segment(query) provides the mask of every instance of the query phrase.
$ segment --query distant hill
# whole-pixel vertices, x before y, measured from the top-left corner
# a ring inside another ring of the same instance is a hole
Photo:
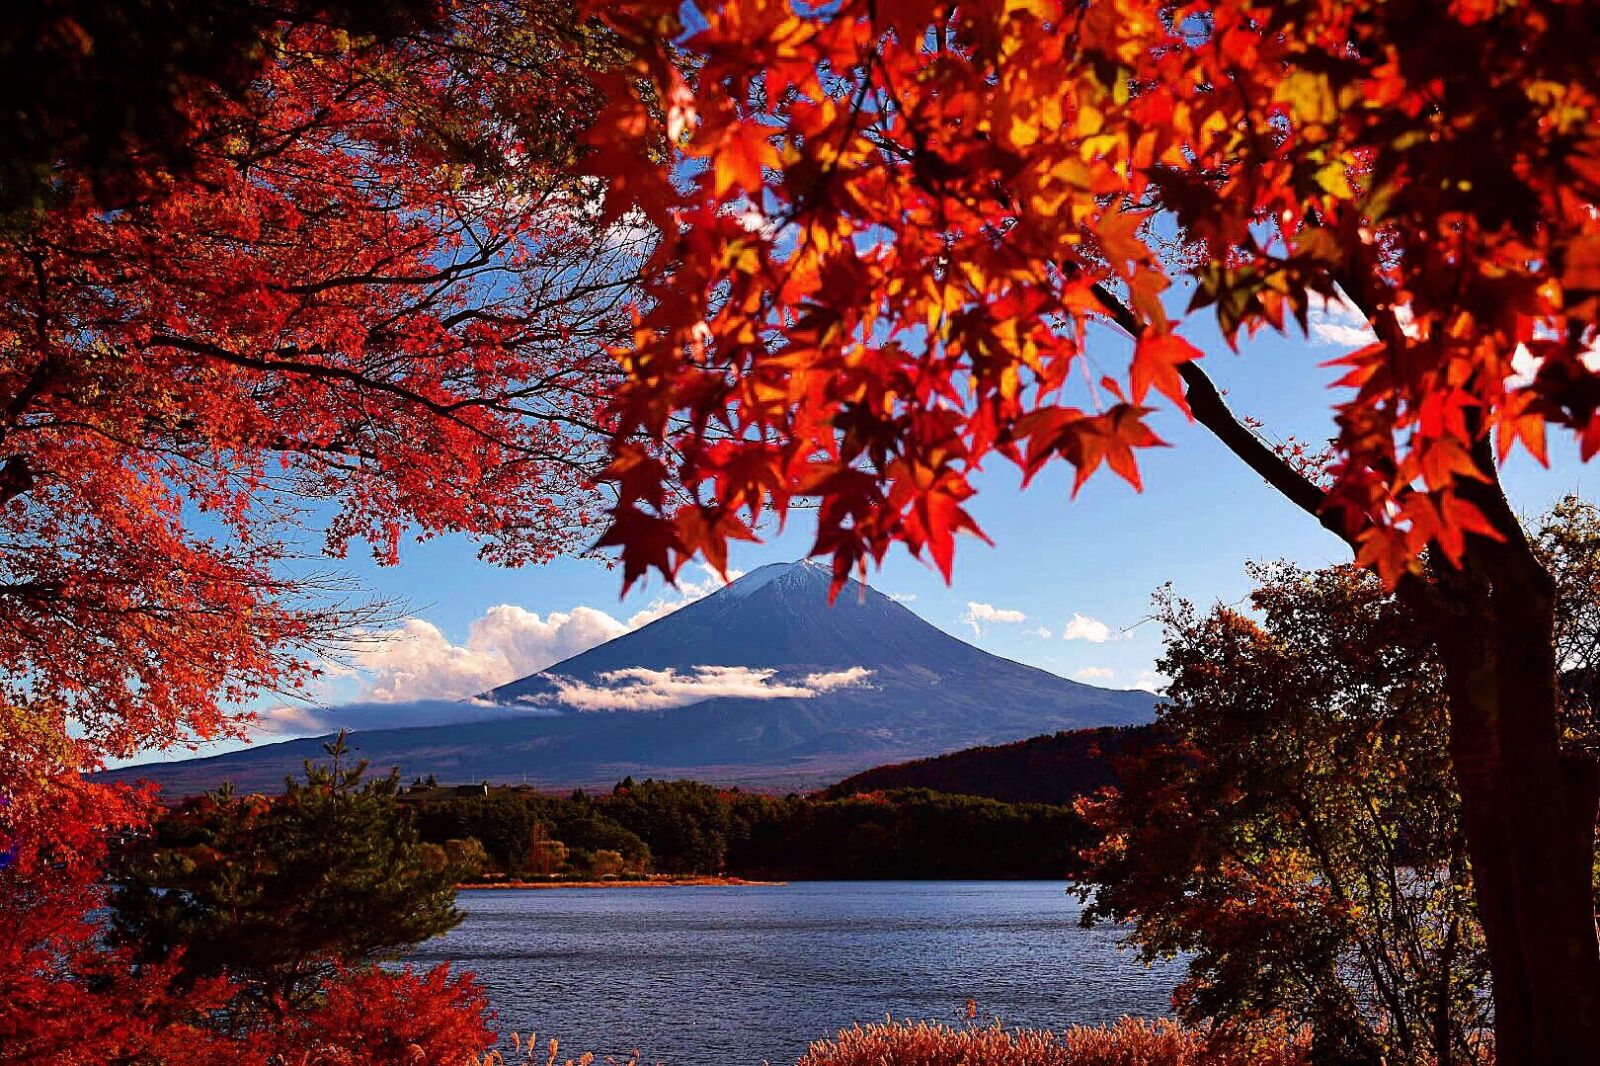
[[[826,798],[838,798],[859,793],[921,788],[943,793],[978,796],[1013,803],[1069,804],[1079,797],[1117,783],[1112,761],[1118,756],[1162,740],[1167,734],[1156,724],[1135,726],[1090,728],[1034,737],[1002,745],[984,746],[923,759],[877,767],[847,778],[825,790]]]
[[[929,624],[897,601],[854,581],[829,606],[829,569],[801,562],[765,566],[662,619],[463,704],[463,722],[401,729],[370,729],[352,733],[351,748],[379,771],[397,766],[404,778],[433,775],[441,782],[525,782],[542,788],[607,787],[623,777],[692,778],[721,785],[804,791],[876,765],[1067,729],[1150,720],[1156,698],[1144,691],[1113,691],[1083,684],[985,652]],[[229,780],[246,789],[276,789],[308,759],[321,758],[321,739],[275,743],[215,757],[140,766],[113,772],[114,778],[155,780],[177,795],[207,789]]]

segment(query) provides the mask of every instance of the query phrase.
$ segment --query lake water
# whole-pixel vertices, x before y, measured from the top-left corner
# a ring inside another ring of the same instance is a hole
[[[421,947],[411,958],[422,965],[448,960],[477,973],[500,1016],[500,1028],[557,1037],[573,1056],[585,1050],[622,1057],[637,1047],[647,1063],[792,1065],[811,1040],[858,1022],[893,1017],[960,1021],[968,997],[976,998],[981,1018],[1038,1027],[1111,1021],[1124,1014],[1164,1014],[1180,967],[1171,963],[1148,969],[1118,944],[1115,930],[1078,928],[1079,904],[1059,882],[811,882],[786,885],[615,889],[473,890],[459,896],[466,920],[448,935]]]

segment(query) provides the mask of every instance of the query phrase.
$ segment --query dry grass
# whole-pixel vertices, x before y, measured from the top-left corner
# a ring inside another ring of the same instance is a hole
[[[1076,1026],[1060,1032],[971,1025],[959,1029],[936,1022],[887,1022],[853,1027],[828,1040],[814,1041],[797,1066],[1309,1066],[1308,1039],[1280,1034],[1223,1035],[1169,1021],[1126,1018],[1112,1026]],[[558,1041],[513,1035],[513,1052],[491,1051],[471,1066],[641,1066],[638,1051],[625,1060],[585,1053],[574,1058],[563,1056]]]
[[[1306,1040],[1267,1034],[1248,1039],[1233,1035],[1226,1038],[1164,1020],[1125,1019],[1108,1027],[1074,1027],[1061,1032],[971,1026],[959,1029],[936,1023],[889,1022],[844,1030],[833,1039],[814,1042],[798,1066],[1304,1066],[1308,1062]]]
[[[639,1053],[636,1049],[627,1060],[610,1056],[598,1057],[592,1052],[585,1052],[574,1058],[562,1058],[559,1041],[553,1037],[541,1043],[536,1034],[531,1033],[525,1038],[513,1031],[512,1036],[514,1050],[508,1055],[499,1050],[492,1050],[480,1058],[473,1058],[471,1066],[597,1066],[640,1066]]]

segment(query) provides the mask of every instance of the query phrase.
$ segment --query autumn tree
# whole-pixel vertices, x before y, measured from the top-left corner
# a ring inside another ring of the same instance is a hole
[[[586,542],[609,340],[626,320],[620,308],[649,232],[601,216],[598,190],[566,169],[599,102],[593,79],[617,63],[617,41],[561,5],[519,0],[420,0],[102,4],[51,0],[7,9],[0,78],[6,148],[0,161],[0,872],[6,927],[0,948],[0,1059],[263,1063],[279,1054],[301,1060],[383,1017],[393,1032],[365,1032],[351,1054],[459,1060],[486,1047],[481,991],[447,975],[335,973],[272,1033],[248,1045],[224,1040],[207,1022],[239,989],[185,969],[195,944],[168,943],[159,963],[103,938],[102,859],[113,836],[136,831],[150,814],[148,800],[83,778],[107,757],[242,731],[247,699],[303,684],[341,637],[375,618],[302,562],[304,526],[322,527],[331,554],[363,540],[387,563],[408,535],[471,534],[501,563],[533,562]]]
[[[544,877],[552,876],[566,866],[569,852],[565,842],[550,836],[546,826],[542,823],[535,823],[529,833],[525,867],[528,873],[535,876]]]
[[[152,967],[139,972],[125,953],[105,952],[95,910],[105,904],[102,876],[107,850],[117,835],[143,823],[149,799],[126,788],[89,783],[78,776],[75,747],[42,719],[17,709],[0,707],[8,741],[0,750],[0,774],[8,789],[0,804],[0,838],[8,842],[0,862],[0,1062],[72,1061],[75,1049],[86,1044],[99,1048],[102,1060],[188,1046],[207,1053],[204,1014],[227,995],[216,981],[179,990],[171,968]]]
[[[832,557],[838,582],[900,542],[949,571],[957,533],[978,531],[965,506],[976,466],[997,454],[1030,475],[1060,459],[1080,483],[1103,466],[1138,485],[1137,451],[1159,443],[1147,420],[1158,396],[1206,427],[1240,460],[1390,582],[1434,640],[1445,666],[1452,756],[1492,972],[1500,1062],[1579,1061],[1600,1045],[1600,969],[1590,872],[1600,777],[1591,756],[1562,748],[1552,580],[1501,492],[1498,466],[1515,447],[1544,458],[1547,426],[1571,430],[1586,457],[1600,447],[1599,390],[1590,352],[1600,317],[1600,99],[1593,57],[1600,34],[1593,6],[1568,0],[1448,4],[1131,0],[913,5],[854,1],[800,8],[775,0],[699,5],[690,26],[667,0],[592,6],[638,53],[633,80],[621,80],[586,165],[610,180],[613,212],[632,203],[670,237],[656,251],[653,294],[627,348],[611,477],[620,494],[604,542],[621,546],[628,581],[701,553],[717,566],[761,517],[805,500],[817,505],[816,553]],[[1308,470],[1230,412],[1185,336],[1176,294],[1185,288],[1228,337],[1303,323],[1315,300],[1340,300],[1368,319],[1374,339],[1341,358],[1330,465]],[[1111,342],[1085,349],[1091,322],[1124,334],[1125,364]],[[655,168],[640,164],[664,131],[682,150]]]
[[[428,1062],[465,1061],[493,1044],[484,993],[471,979],[439,966],[425,973],[344,964],[328,970],[324,981],[275,1027],[241,1029],[230,1022],[246,988],[228,975],[186,972],[185,955],[213,950],[217,944],[183,943],[164,960],[141,959],[135,946],[112,944],[104,922],[111,891],[106,875],[108,854],[121,840],[147,833],[159,810],[150,794],[90,780],[78,773],[79,750],[45,718],[2,708],[10,740],[0,751],[0,776],[7,788],[0,805],[0,832],[10,845],[0,855],[0,1063],[100,1066],[107,1062],[161,1063],[165,1066],[267,1066],[271,1063],[347,1053],[357,1061],[403,1061],[414,1043]],[[281,914],[239,913],[242,928],[277,921]],[[321,906],[297,898],[290,910]],[[235,904],[249,894],[235,890]]]
[[[593,82],[619,55],[611,37],[576,23],[564,4],[454,0],[433,6],[423,27],[394,36],[355,35],[324,18],[268,21],[251,45],[255,73],[235,92],[183,78],[173,108],[183,113],[183,168],[158,151],[122,161],[151,192],[108,210],[94,174],[65,155],[38,220],[0,241],[0,698],[50,716],[80,740],[88,761],[241,730],[240,705],[263,690],[294,690],[344,635],[374,621],[337,583],[318,577],[299,528],[321,526],[334,556],[360,541],[391,563],[404,539],[458,532],[480,537],[485,557],[516,566],[585,544],[609,357],[645,231],[602,221],[594,189],[566,168],[599,101]]]
[[[8,5],[0,20],[0,111],[0,227],[24,228],[36,213],[47,209],[59,187],[86,179],[105,208],[121,208],[160,191],[162,174],[183,173],[210,125],[207,104],[242,98],[271,56],[267,40],[284,22],[320,23],[358,35],[388,38],[423,27],[433,12],[430,0],[287,0],[162,0],[133,4],[107,4],[84,0],[45,0]]]
[[[447,963],[418,974],[409,966],[391,969],[369,967],[339,976],[313,1008],[289,1019],[264,1046],[257,1042],[255,1062],[268,1066],[286,1061],[343,1061],[361,1063],[417,1063],[445,1065],[476,1062],[499,1041],[487,1023],[492,1016],[486,993],[468,974],[452,974]]]
[[[1166,629],[1161,671],[1172,679],[1157,715],[1173,742],[1118,757],[1120,785],[1080,806],[1103,837],[1085,856],[1087,917],[1129,922],[1133,942],[1147,955],[1191,953],[1178,1003],[1190,1020],[1232,1021],[1275,1017],[1314,1026],[1319,1054],[1328,1061],[1479,1061],[1489,1053],[1476,1032],[1485,1026],[1486,960],[1476,922],[1449,745],[1443,666],[1425,628],[1370,573],[1349,565],[1313,571],[1280,562],[1249,567],[1255,584],[1248,612],[1220,605],[1203,614],[1163,589],[1156,614]],[[1554,578],[1564,741],[1575,751],[1595,748],[1596,615],[1600,610],[1600,508],[1569,496],[1528,525],[1531,544]]]
[[[1084,856],[1085,919],[1129,922],[1130,940],[1146,958],[1186,954],[1188,971],[1174,998],[1185,1019],[1226,1025],[1264,1021],[1312,1028],[1314,1059],[1329,1063],[1435,1062],[1441,1064],[1487,1061],[1487,966],[1475,916],[1457,792],[1450,769],[1442,668],[1426,634],[1372,574],[1350,565],[1313,571],[1278,563],[1252,566],[1251,613],[1220,605],[1204,613],[1166,591],[1158,597],[1157,616],[1165,626],[1162,672],[1172,679],[1157,714],[1172,740],[1118,761],[1120,785],[1079,805],[1102,838]]]

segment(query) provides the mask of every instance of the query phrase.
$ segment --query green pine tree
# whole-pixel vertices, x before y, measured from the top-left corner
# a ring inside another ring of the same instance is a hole
[[[407,810],[395,800],[399,777],[366,778],[366,761],[350,763],[343,733],[324,747],[331,759],[327,765],[306,764],[304,781],[289,780],[283,796],[239,795],[230,787],[187,801],[163,817],[148,836],[132,842],[114,871],[110,929],[114,940],[135,946],[144,961],[162,961],[176,953],[185,979],[226,975],[241,987],[232,1016],[234,1025],[249,1025],[257,1016],[279,1017],[311,1000],[334,970],[395,958],[411,946],[448,931],[462,919],[454,904],[454,884],[478,871],[466,869],[482,851],[421,843]]]

